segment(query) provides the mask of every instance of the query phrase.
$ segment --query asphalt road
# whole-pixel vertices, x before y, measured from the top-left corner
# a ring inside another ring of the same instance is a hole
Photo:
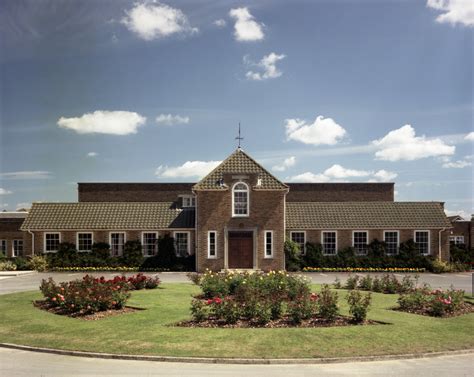
[[[10,293],[24,291],[37,290],[42,279],[53,277],[57,282],[70,280],[79,278],[85,274],[81,273],[60,273],[56,272],[52,273],[33,273],[28,275],[16,276],[2,276],[0,271],[0,294]],[[473,273],[463,272],[465,273],[437,274],[425,273],[419,274],[419,283],[425,282],[429,284],[434,288],[449,288],[451,285],[458,289],[462,289],[471,295],[473,291]],[[314,283],[333,283],[337,276],[343,282],[351,274],[347,273],[307,273],[303,275],[307,275]],[[157,274],[163,282],[189,282],[185,273],[166,272]],[[95,273],[92,275],[111,277],[118,273]],[[406,274],[394,274],[400,279]],[[148,273],[148,275],[157,275],[154,273]],[[373,276],[382,274],[372,273]],[[366,275],[361,272],[361,276]]]
[[[224,376],[270,376],[274,377],[341,376],[404,376],[408,377],[433,376],[447,376],[451,377],[466,376],[472,376],[474,368],[473,355],[460,355],[418,359],[344,363],[334,364],[279,365],[196,364],[192,363],[171,363],[147,361],[133,361],[87,358],[39,353],[0,348],[0,376],[5,377],[53,377],[66,376],[70,377],[83,376],[195,376],[201,377]]]

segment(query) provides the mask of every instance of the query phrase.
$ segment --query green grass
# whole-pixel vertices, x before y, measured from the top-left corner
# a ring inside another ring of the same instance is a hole
[[[239,329],[213,329],[172,327],[173,322],[189,319],[189,306],[192,294],[198,293],[198,288],[190,284],[163,284],[161,289],[133,292],[128,305],[146,308],[145,310],[107,318],[97,321],[86,321],[51,314],[33,307],[32,300],[41,298],[40,292],[26,292],[0,296],[0,342],[63,349],[99,352],[155,355],[214,357],[251,357],[270,358],[329,357],[416,353],[474,348],[474,314],[444,319],[427,317],[389,310],[396,304],[397,295],[373,294],[373,305],[368,317],[374,320],[392,323],[388,325],[355,326],[327,328]],[[345,302],[345,291],[339,290],[342,313],[347,314]]]

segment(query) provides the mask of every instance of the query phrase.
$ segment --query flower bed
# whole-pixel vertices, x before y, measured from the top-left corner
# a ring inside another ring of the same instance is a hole
[[[83,316],[93,314],[98,312],[116,310],[123,310],[126,302],[130,296],[129,290],[146,289],[144,288],[152,289],[158,287],[160,280],[156,277],[147,277],[142,274],[138,274],[128,278],[124,276],[116,276],[112,279],[106,279],[103,277],[97,278],[87,275],[80,279],[57,284],[51,277],[47,280],[43,279],[40,286],[40,290],[44,296],[45,300],[34,302],[35,306],[59,314],[75,316]]]
[[[51,271],[60,272],[102,272],[106,271],[115,272],[136,272],[140,271],[147,272],[164,272],[170,270],[163,268],[154,268],[146,269],[138,267],[118,266],[89,267],[85,266],[78,266],[74,267],[56,267],[51,269]]]
[[[472,312],[474,312],[474,305],[465,301],[464,298],[465,292],[462,290],[454,290],[456,289],[443,290],[437,289],[432,291],[428,285],[423,287],[414,289],[409,292],[400,295],[399,299],[397,300],[398,304],[397,310],[424,315],[439,317],[449,317],[456,316]]]
[[[424,272],[427,270],[424,268],[407,268],[403,267],[383,268],[359,267],[333,267],[335,268],[329,267],[304,267],[303,270],[305,272]]]
[[[203,274],[189,274],[190,279],[201,288],[202,294],[192,300],[191,307],[192,321],[185,321],[178,324],[179,326],[202,327],[289,327],[337,326],[360,323],[373,323],[366,320],[367,311],[371,301],[370,294],[364,295],[359,292],[348,293],[348,300],[352,317],[341,316],[339,312],[337,292],[331,291],[328,285],[324,285],[319,293],[311,292],[309,281],[305,277],[298,275],[290,275],[283,271],[264,273],[235,273],[231,272],[217,273],[208,271]]]
[[[337,277],[333,285],[337,289],[343,288],[349,290],[356,289],[388,294],[401,293],[409,292],[416,288],[418,284],[418,277],[416,274],[413,278],[408,275],[403,277],[402,280],[398,280],[394,274],[385,274],[380,277],[372,277],[370,274],[363,277],[356,275],[350,275],[343,286]]]

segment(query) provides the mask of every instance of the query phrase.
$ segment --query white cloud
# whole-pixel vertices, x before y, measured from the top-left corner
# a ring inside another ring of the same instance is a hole
[[[238,41],[258,41],[264,39],[263,24],[256,22],[254,18],[250,13],[247,7],[240,8],[235,8],[230,10],[229,14],[231,18],[235,19],[234,32],[235,39]]]
[[[30,209],[32,205],[31,203],[27,202],[19,202],[21,203],[17,203],[16,208],[16,210],[23,209]]]
[[[436,17],[436,21],[440,23],[448,23],[452,25],[459,23],[466,26],[474,26],[474,5],[472,0],[427,0],[427,7],[444,12]]]
[[[96,152],[89,152],[88,154],[87,152],[87,157],[94,157],[98,156],[98,153]]]
[[[214,21],[213,24],[218,27],[221,28],[225,27],[227,23],[226,22],[224,19],[218,19]]]
[[[283,73],[276,67],[276,63],[286,57],[286,55],[282,54],[279,55],[273,52],[268,55],[264,56],[258,63],[254,63],[249,60],[246,55],[244,58],[244,62],[246,65],[255,66],[259,68],[260,72],[250,70],[246,72],[246,78],[250,80],[259,81],[274,78],[280,77]]]
[[[141,38],[148,41],[159,38],[167,37],[176,34],[193,34],[199,30],[190,26],[187,16],[179,9],[157,2],[151,3],[145,2],[143,3],[135,3],[133,8],[125,12],[126,16],[121,21],[128,29],[136,34]]]
[[[187,124],[190,122],[190,118],[186,116],[167,114],[160,114],[160,115],[156,117],[156,121],[158,124],[162,124],[170,126],[172,125],[181,124]]]
[[[3,208],[1,209],[6,210],[9,205],[8,203],[0,203],[0,208]]]
[[[465,140],[470,141],[474,141],[474,132],[471,132],[467,134],[464,138]]]
[[[338,164],[335,164],[322,173],[316,174],[309,172],[304,173],[290,177],[290,181],[299,182],[331,182],[329,181],[342,182],[347,181],[348,178],[363,178],[368,179],[369,182],[384,182],[391,181],[397,177],[397,173],[384,170],[373,171],[350,169],[344,167]]]
[[[471,215],[465,211],[463,210],[453,210],[445,209],[445,212],[447,216],[460,216],[464,219],[466,220],[470,220],[471,219]]]
[[[472,166],[472,162],[464,160],[459,160],[455,161],[452,161],[443,163],[442,166],[444,168],[462,168],[470,166]]]
[[[15,180],[42,179],[47,179],[52,178],[52,173],[47,171],[18,171],[14,172],[0,173],[0,177],[4,179]]]
[[[5,195],[12,194],[12,191],[10,191],[0,187],[0,195]]]
[[[160,165],[156,170],[155,175],[164,178],[175,178],[192,177],[196,177],[200,178],[206,175],[221,163],[221,161],[186,161],[183,165],[179,166],[171,167]]]
[[[119,135],[124,135],[136,133],[139,127],[145,124],[146,118],[135,112],[121,111],[106,111],[98,110],[92,113],[87,113],[79,117],[69,118],[61,117],[57,123],[61,128],[71,129],[80,134],[97,133]]]
[[[338,124],[331,118],[325,118],[322,116],[318,116],[312,124],[308,124],[303,120],[297,118],[293,119],[286,119],[286,133],[288,140],[292,140],[299,141],[305,144],[320,145],[334,145],[346,135],[346,130]]]
[[[430,157],[453,155],[456,147],[445,144],[440,138],[432,139],[427,139],[424,135],[420,136],[415,136],[415,129],[410,125],[406,125],[398,129],[391,131],[381,139],[371,141],[379,150],[375,153],[376,159],[381,160],[393,161],[406,160],[410,161]]]
[[[281,163],[281,164],[273,166],[272,169],[274,171],[280,171],[280,172],[284,171],[290,167],[294,166],[296,162],[296,158],[295,156],[291,156],[287,158]]]

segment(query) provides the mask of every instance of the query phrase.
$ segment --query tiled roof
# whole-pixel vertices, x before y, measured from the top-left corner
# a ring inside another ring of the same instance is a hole
[[[34,203],[28,216],[20,229],[25,230],[152,230],[170,228],[194,228],[195,211],[191,209],[178,209],[173,202],[146,202],[118,203],[105,202],[90,203],[82,202],[80,203]]]
[[[288,202],[287,206],[286,225],[288,229],[409,229],[420,229],[452,227],[444,212],[442,204],[438,202],[316,202]]]
[[[193,189],[198,190],[226,190],[227,187],[219,184],[219,180],[223,179],[223,174],[227,173],[244,174],[257,174],[259,179],[261,179],[261,185],[254,189],[271,190],[280,190],[287,189],[287,186],[276,178],[241,149],[238,149],[225,160],[205,177],[194,186]]]

